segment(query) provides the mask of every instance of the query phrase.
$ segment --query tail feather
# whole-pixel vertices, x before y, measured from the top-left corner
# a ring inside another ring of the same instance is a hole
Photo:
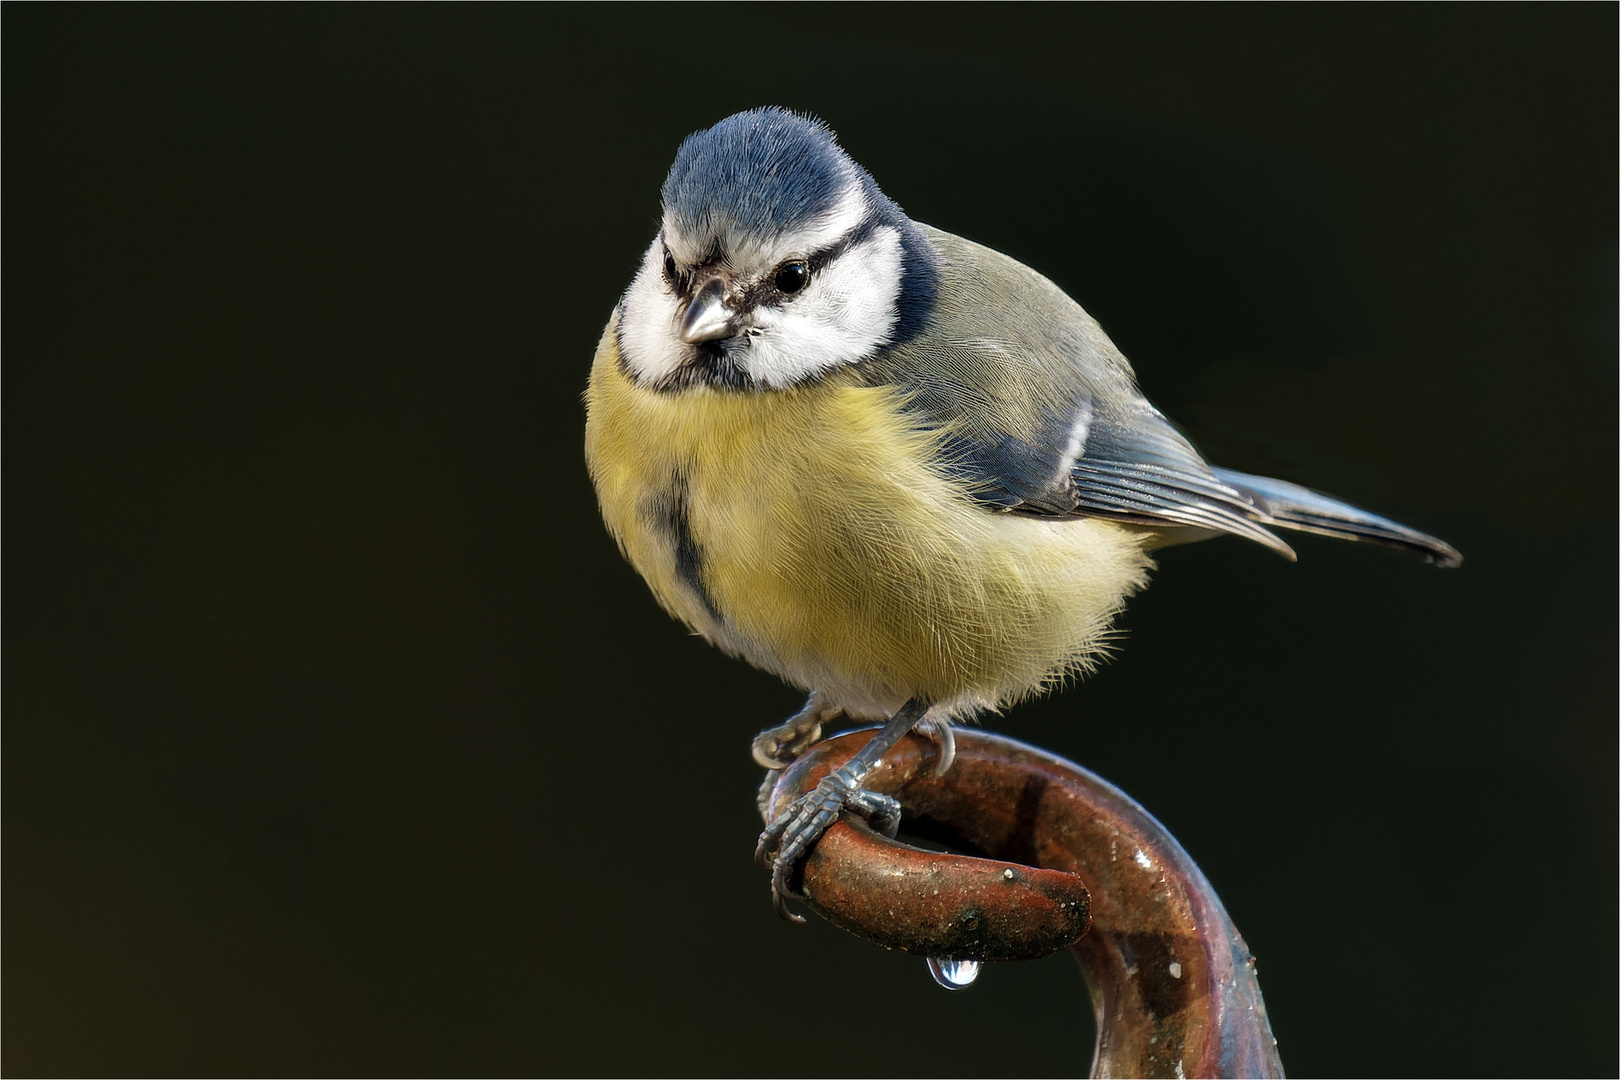
[[[1252,499],[1260,523],[1288,529],[1345,539],[1375,543],[1411,552],[1438,566],[1451,568],[1461,564],[1462,556],[1454,548],[1437,538],[1286,481],[1215,468],[1214,472],[1218,479]]]

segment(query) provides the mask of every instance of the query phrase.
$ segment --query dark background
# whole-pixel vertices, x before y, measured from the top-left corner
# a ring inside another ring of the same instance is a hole
[[[5,282],[4,1070],[9,1074],[395,1073],[1058,1074],[1084,1071],[1092,1039],[1086,996],[1070,957],[992,969],[966,994],[936,990],[919,961],[773,916],[754,847],[752,734],[796,707],[795,692],[692,639],[660,612],[600,527],[582,460],[582,388],[598,332],[656,228],[658,186],[681,137],[740,108],[775,102],[818,112],[911,215],[1014,254],[1071,290],[1133,359],[1146,392],[1220,464],[1317,485],[1450,539],[1469,561],[1448,573],[1378,550],[1303,537],[1297,566],[1232,539],[1173,550],[1124,620],[1120,655],[1083,685],[995,720],[993,726],[1077,758],[1141,799],[1202,863],[1255,952],[1285,1064],[1297,1075],[1608,1074],[1616,1072],[1616,6],[962,9],[8,6],[3,47]]]

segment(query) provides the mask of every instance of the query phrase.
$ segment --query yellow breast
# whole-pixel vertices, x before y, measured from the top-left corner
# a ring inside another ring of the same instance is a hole
[[[1046,521],[988,512],[939,468],[938,436],[909,423],[896,390],[837,380],[780,392],[720,392],[704,388],[662,394],[638,386],[622,372],[611,321],[598,348],[587,393],[586,456],[608,528],[665,608],[715,644],[806,689],[817,689],[855,716],[885,717],[911,696],[923,696],[957,712],[1004,704],[1088,664],[1098,652],[1110,620],[1151,567],[1136,532],[1100,520]]]

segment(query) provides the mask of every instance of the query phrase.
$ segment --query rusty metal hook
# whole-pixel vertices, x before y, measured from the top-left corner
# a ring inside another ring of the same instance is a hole
[[[1098,1035],[1092,1077],[1282,1077],[1283,1072],[1248,949],[1203,873],[1162,825],[1124,793],[1083,768],[1039,749],[985,731],[957,729],[955,762],[945,778],[935,778],[937,743],[913,732],[886,754],[865,785],[902,802],[908,829],[983,853],[988,859],[921,850],[883,837],[848,818],[833,825],[804,859],[794,882],[807,906],[843,929],[889,947],[947,961],[1032,959],[1070,946],[1080,960],[1095,1010]],[[844,733],[817,745],[779,776],[769,799],[775,815],[864,746],[872,730]]]

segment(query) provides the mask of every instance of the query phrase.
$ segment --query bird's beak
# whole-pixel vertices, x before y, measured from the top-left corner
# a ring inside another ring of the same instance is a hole
[[[731,336],[736,332],[739,312],[728,303],[727,282],[722,276],[715,276],[705,283],[692,298],[681,320],[679,334],[684,342],[692,344],[716,340]]]

